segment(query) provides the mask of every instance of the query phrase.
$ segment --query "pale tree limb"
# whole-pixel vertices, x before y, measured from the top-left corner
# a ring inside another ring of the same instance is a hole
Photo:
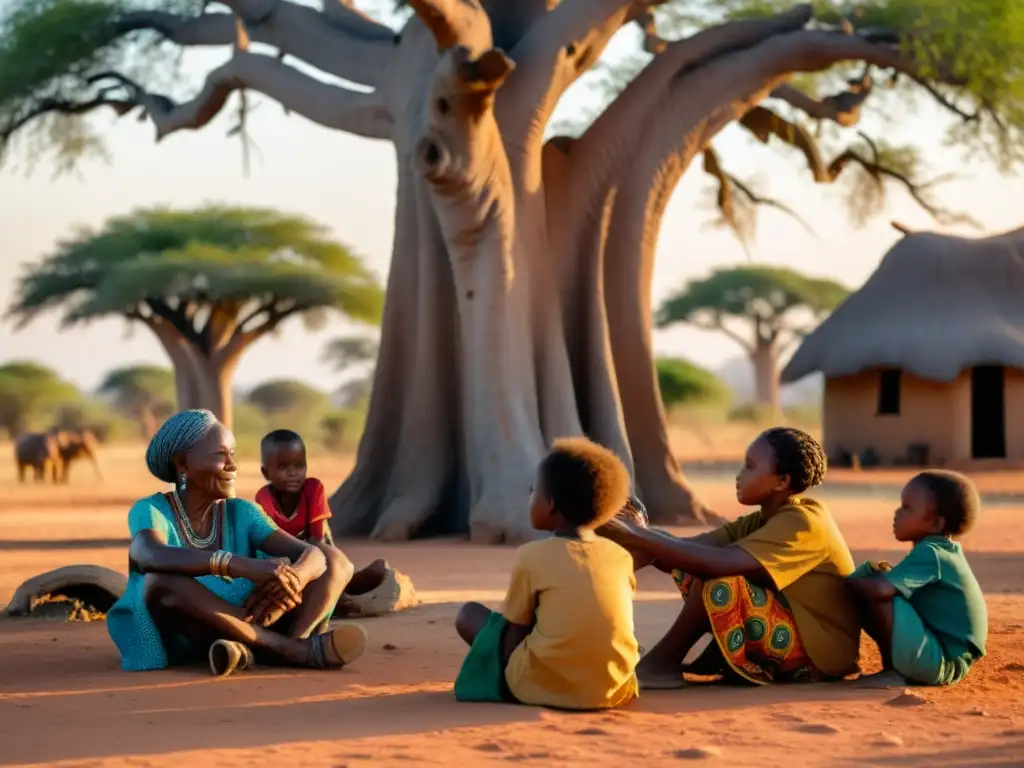
[[[558,4],[559,0],[483,0],[483,5],[491,21],[495,46],[510,52],[523,38],[536,22],[541,19]]]
[[[546,126],[564,92],[600,58],[611,38],[636,14],[637,6],[656,3],[639,3],[632,0],[564,0],[535,24],[510,53],[518,69],[510,78],[498,106],[498,120],[502,127],[507,146],[523,150],[530,178],[536,178],[539,174],[541,143]]]
[[[178,104],[164,95],[149,93],[124,75],[114,72],[99,73],[90,78],[91,84],[118,83],[124,87],[134,101],[145,109],[156,127],[158,141],[177,131],[198,129],[209,123],[222,109],[231,93],[242,88],[248,88],[276,100],[286,108],[324,126],[371,138],[390,138],[393,122],[380,94],[350,91],[319,81],[269,57],[238,51],[227,63],[209,73],[201,92],[190,101]]]
[[[181,46],[209,46],[232,45],[236,40],[235,17],[241,18],[252,41],[273,46],[327,73],[376,88],[387,84],[394,55],[394,33],[381,24],[379,31],[357,34],[332,23],[328,17],[312,8],[281,0],[274,0],[263,10],[264,16],[253,15],[257,9],[250,6],[251,0],[235,0],[225,3],[233,13],[205,13],[196,17],[187,17],[160,11],[135,11],[124,14],[117,25],[125,33],[142,30],[153,30]]]
[[[686,71],[710,59],[754,46],[779,34],[801,29],[812,17],[810,6],[802,5],[771,19],[737,21],[704,30],[691,37],[668,44],[599,116],[578,141],[573,153],[579,159],[573,172],[600,198],[603,191],[648,141],[648,133],[653,130],[671,132],[672,128],[661,128],[661,117],[652,124],[649,118],[666,103],[666,92],[679,72]],[[598,200],[585,200],[586,195],[579,195],[583,210],[591,209]],[[684,104],[674,104],[673,108],[688,111]]]
[[[332,25],[361,40],[388,42],[395,43],[396,34],[390,27],[377,21],[367,14],[359,10],[351,0],[323,0],[323,12]]]
[[[493,47],[492,29],[489,18],[478,0],[409,0],[409,4],[419,19],[431,33],[437,45],[438,52],[442,53],[457,45],[465,46],[472,55],[478,56]]]
[[[873,81],[868,70],[861,77],[849,81],[847,89],[819,100],[812,97],[790,84],[785,84],[778,87],[769,94],[770,98],[786,102],[791,106],[800,110],[813,119],[831,121],[843,127],[850,127],[859,122],[863,105],[872,94]]]

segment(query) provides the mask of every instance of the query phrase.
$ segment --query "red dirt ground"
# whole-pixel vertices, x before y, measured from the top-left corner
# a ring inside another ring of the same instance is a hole
[[[524,765],[633,765],[662,762],[761,767],[781,763],[796,766],[893,765],[897,766],[1024,766],[1024,506],[991,505],[966,547],[989,601],[991,628],[989,653],[963,684],[947,690],[918,690],[919,706],[896,706],[897,691],[862,691],[845,684],[748,689],[696,686],[681,692],[648,693],[628,710],[603,714],[568,714],[514,706],[457,704],[450,688],[465,650],[450,626],[458,603],[471,598],[497,604],[503,593],[514,550],[440,540],[399,546],[341,544],[358,565],[382,555],[411,575],[425,604],[403,614],[365,622],[373,638],[367,654],[349,669],[334,673],[265,669],[219,682],[200,669],[124,674],[102,623],[82,624],[6,619],[0,623],[0,765],[134,766],[234,765],[259,766]],[[94,485],[83,467],[69,488],[18,487],[0,473],[0,605],[6,602],[20,580],[52,567],[87,561],[123,570],[126,565],[125,517],[130,500],[154,490],[135,456],[106,466],[121,472],[118,484]],[[824,493],[857,558],[899,559],[901,551],[889,532],[893,499]],[[671,583],[656,573],[642,573],[636,612],[640,642],[650,645],[675,616],[679,603]],[[699,489],[718,511],[738,513],[727,481],[698,481]],[[869,670],[878,665],[873,647],[864,642],[862,664]],[[252,496],[258,479],[253,471],[244,477],[239,492]],[[1024,475],[1000,476],[1010,490],[1024,490]],[[341,465],[315,467],[324,478],[340,476]]]

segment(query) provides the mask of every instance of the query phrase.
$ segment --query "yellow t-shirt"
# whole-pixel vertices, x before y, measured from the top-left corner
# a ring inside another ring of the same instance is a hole
[[[790,504],[781,508],[768,520],[759,509],[711,532],[717,546],[738,545],[762,565],[789,603],[803,644],[816,667],[827,674],[841,676],[851,672],[858,658],[861,627],[859,613],[847,588],[846,579],[854,569],[853,559],[842,535],[826,507],[814,499],[794,498]]]
[[[631,554],[605,537],[583,540],[555,537],[526,544],[519,549],[503,612],[508,621],[523,625],[535,624],[531,632],[512,654],[504,672],[511,693],[522,703],[570,709],[599,709],[623,705],[638,697],[638,686],[634,671],[639,659],[639,648],[634,632],[633,601],[636,585]]]

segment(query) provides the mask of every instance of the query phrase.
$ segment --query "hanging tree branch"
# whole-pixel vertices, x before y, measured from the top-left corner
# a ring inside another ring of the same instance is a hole
[[[937,221],[943,224],[967,224],[979,227],[978,222],[968,215],[951,211],[936,204],[928,195],[936,186],[947,179],[942,177],[926,181],[917,180],[913,173],[887,164],[883,153],[878,145],[862,132],[857,133],[865,143],[867,151],[853,147],[845,149],[829,162],[825,161],[819,144],[805,127],[789,121],[765,107],[759,105],[751,110],[738,121],[761,142],[766,144],[773,135],[801,152],[816,184],[833,184],[850,164],[860,167],[880,190],[886,181],[893,181],[904,187],[908,194]]]
[[[150,29],[181,46],[231,46],[236,40],[235,18],[242,18],[252,41],[270,45],[327,73],[373,87],[380,87],[386,83],[394,53],[394,33],[387,27],[369,22],[358,28],[338,23],[312,8],[283,0],[228,0],[229,13],[211,12],[192,17],[154,10],[131,11],[118,18],[116,29],[121,34]]]
[[[732,230],[750,257],[748,245],[756,227],[756,208],[760,206],[771,207],[784,213],[795,219],[809,232],[814,232],[804,219],[794,210],[780,201],[758,194],[748,185],[725,171],[715,150],[709,146],[703,151],[703,170],[717,181],[716,205],[721,217],[721,221]]]
[[[209,73],[201,91],[190,101],[178,104],[165,95],[148,92],[127,76],[116,72],[102,72],[89,78],[90,84],[111,83],[120,84],[135,103],[144,108],[156,127],[158,140],[180,130],[201,128],[207,124],[221,111],[232,92],[242,88],[249,88],[276,100],[288,109],[324,126],[371,138],[390,138],[392,119],[379,94],[354,92],[321,82],[275,59],[238,50],[227,63]]]

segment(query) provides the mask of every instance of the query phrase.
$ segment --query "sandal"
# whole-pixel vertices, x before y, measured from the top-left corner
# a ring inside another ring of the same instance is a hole
[[[363,654],[368,638],[368,632],[359,624],[345,624],[327,632],[310,637],[310,656],[309,665],[316,669],[339,669],[352,663]]]
[[[210,646],[208,656],[211,673],[217,677],[225,677],[237,671],[242,671],[254,668],[254,657],[252,651],[245,645],[239,642],[221,639],[216,641]]]

